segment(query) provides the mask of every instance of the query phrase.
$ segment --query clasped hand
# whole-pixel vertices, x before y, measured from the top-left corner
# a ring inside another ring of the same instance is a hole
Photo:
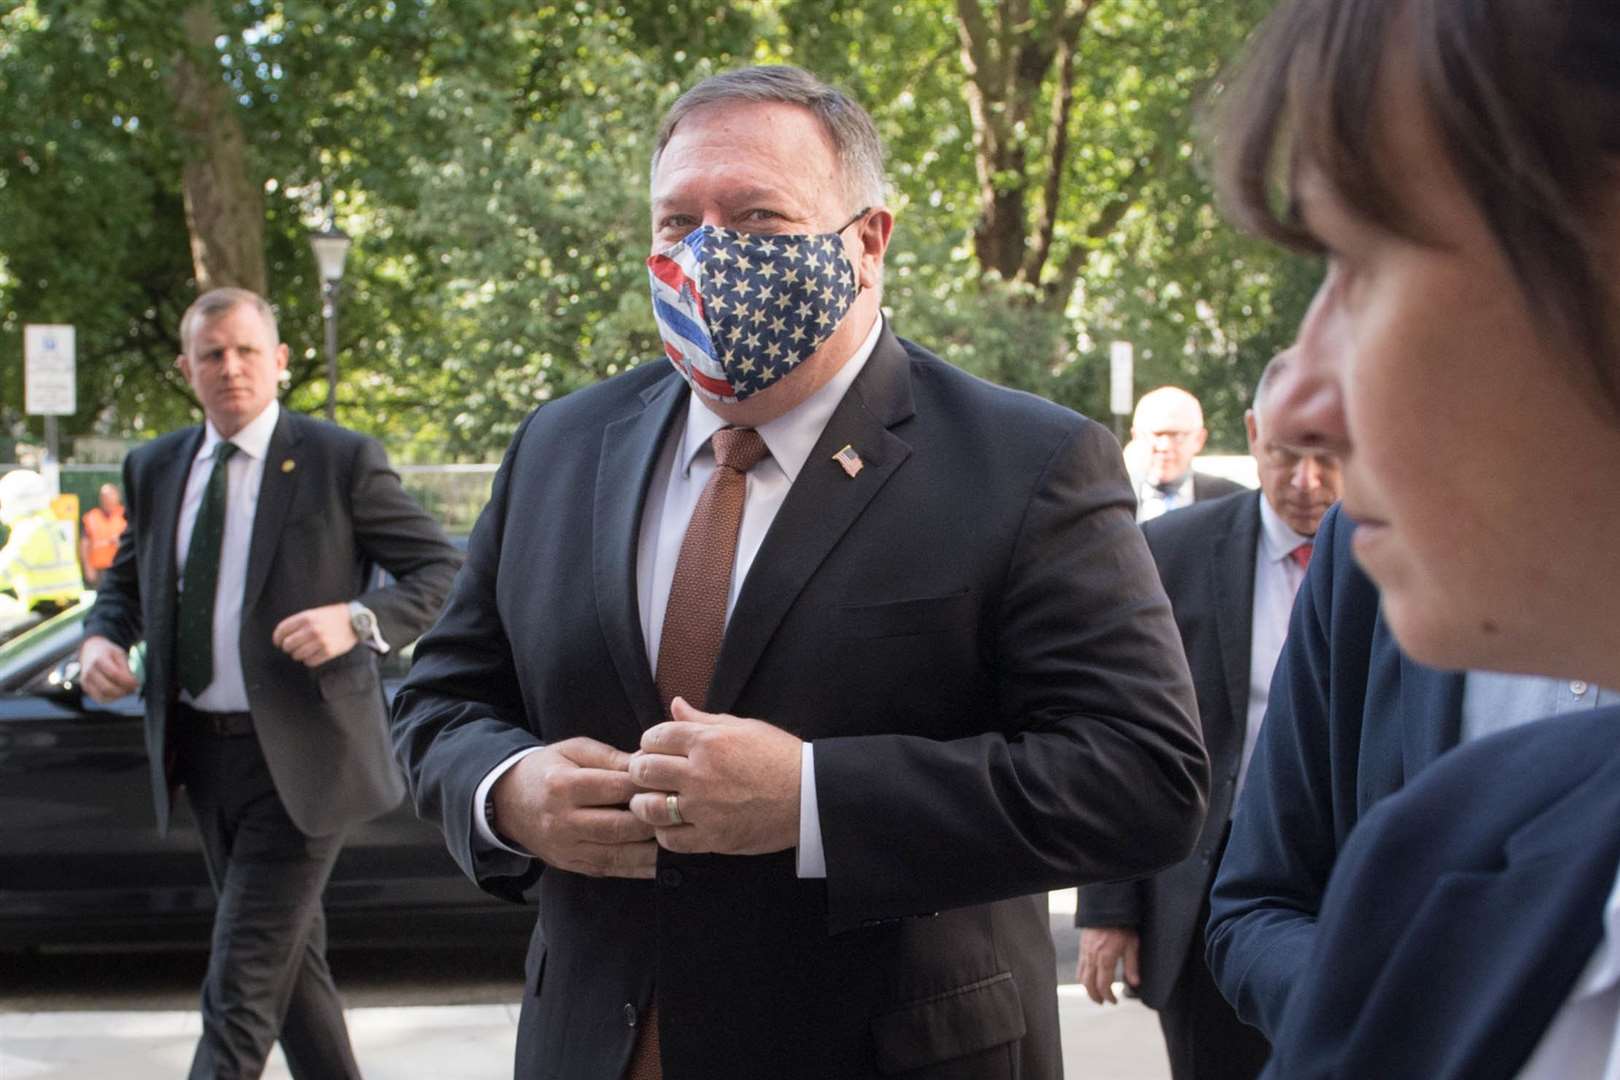
[[[500,777],[492,789],[496,824],[501,835],[552,866],[586,875],[651,878],[655,869],[657,846],[684,853],[763,854],[795,847],[798,837],[800,739],[763,721],[697,711],[677,697],[672,709],[673,719],[645,731],[640,750],[632,755],[593,739],[577,737],[547,746],[525,757]],[[669,796],[675,794],[682,824],[676,824],[669,811]]]

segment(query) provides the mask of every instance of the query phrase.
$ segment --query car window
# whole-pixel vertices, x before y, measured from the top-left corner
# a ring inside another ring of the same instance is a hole
[[[82,625],[90,603],[82,600],[0,646],[0,691],[16,692],[43,671],[47,671],[59,661],[77,649],[82,633]]]

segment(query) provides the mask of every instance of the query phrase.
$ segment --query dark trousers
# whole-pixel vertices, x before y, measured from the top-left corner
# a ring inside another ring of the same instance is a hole
[[[208,967],[201,994],[203,1030],[190,1071],[191,1080],[251,1080],[260,1076],[278,1036],[292,1075],[300,1080],[358,1080],[360,1075],[348,1037],[341,1004],[325,956],[326,935],[321,897],[342,844],[342,834],[311,838],[294,826],[278,796],[256,736],[207,734],[193,731],[179,734],[179,767],[197,822],[217,902]]]
[[[1269,1056],[1270,1046],[1261,1031],[1243,1022],[1217,988],[1204,958],[1205,948],[1204,927],[1210,917],[1207,895],[1197,922],[1185,965],[1159,1013],[1173,1080],[1252,1080],[1260,1074]]]

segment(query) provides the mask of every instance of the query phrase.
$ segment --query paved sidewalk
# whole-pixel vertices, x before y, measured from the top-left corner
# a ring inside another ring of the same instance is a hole
[[[64,998],[60,994],[34,998],[36,1011],[0,1011],[0,1080],[173,1080],[186,1074],[201,1022],[195,1010],[171,1008],[112,1010],[94,1007],[103,1001],[88,988]],[[396,986],[385,1004],[350,1008],[345,1016],[367,1080],[510,1080],[517,1015],[517,1004],[400,1005]],[[1096,1007],[1072,981],[1079,932],[1073,928],[1074,890],[1050,894],[1065,1072],[1071,1080],[1168,1080],[1169,1073],[1156,1017],[1138,1001],[1126,1000],[1120,1006]],[[265,1075],[266,1080],[291,1080],[279,1049]],[[504,989],[477,984],[473,1000],[502,1002]],[[60,1008],[77,1000],[93,1007],[79,1010]],[[425,997],[445,992],[426,986]]]
[[[117,1077],[121,1080],[172,1080],[185,1074],[200,1025],[195,1012],[147,1011],[18,1013],[0,1015],[0,1077],[4,1080],[82,1080]],[[347,1011],[349,1029],[368,1080],[509,1080],[517,1010],[515,1005],[361,1007]],[[1067,1076],[1084,1080],[1167,1080],[1168,1074],[1156,1021],[1151,1012],[1135,1001],[1108,1010],[1092,1005],[1073,985],[1060,989],[1060,1011]],[[266,1080],[290,1080],[279,1050],[265,1076]]]

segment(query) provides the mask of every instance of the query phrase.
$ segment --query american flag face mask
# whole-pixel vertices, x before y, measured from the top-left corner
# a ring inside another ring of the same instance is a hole
[[[647,259],[654,313],[668,357],[696,392],[721,403],[737,403],[776,383],[816,351],[830,337],[858,295],[856,273],[842,243],[841,233],[870,212],[864,209],[836,232],[821,234],[755,234],[703,225],[668,249]]]

